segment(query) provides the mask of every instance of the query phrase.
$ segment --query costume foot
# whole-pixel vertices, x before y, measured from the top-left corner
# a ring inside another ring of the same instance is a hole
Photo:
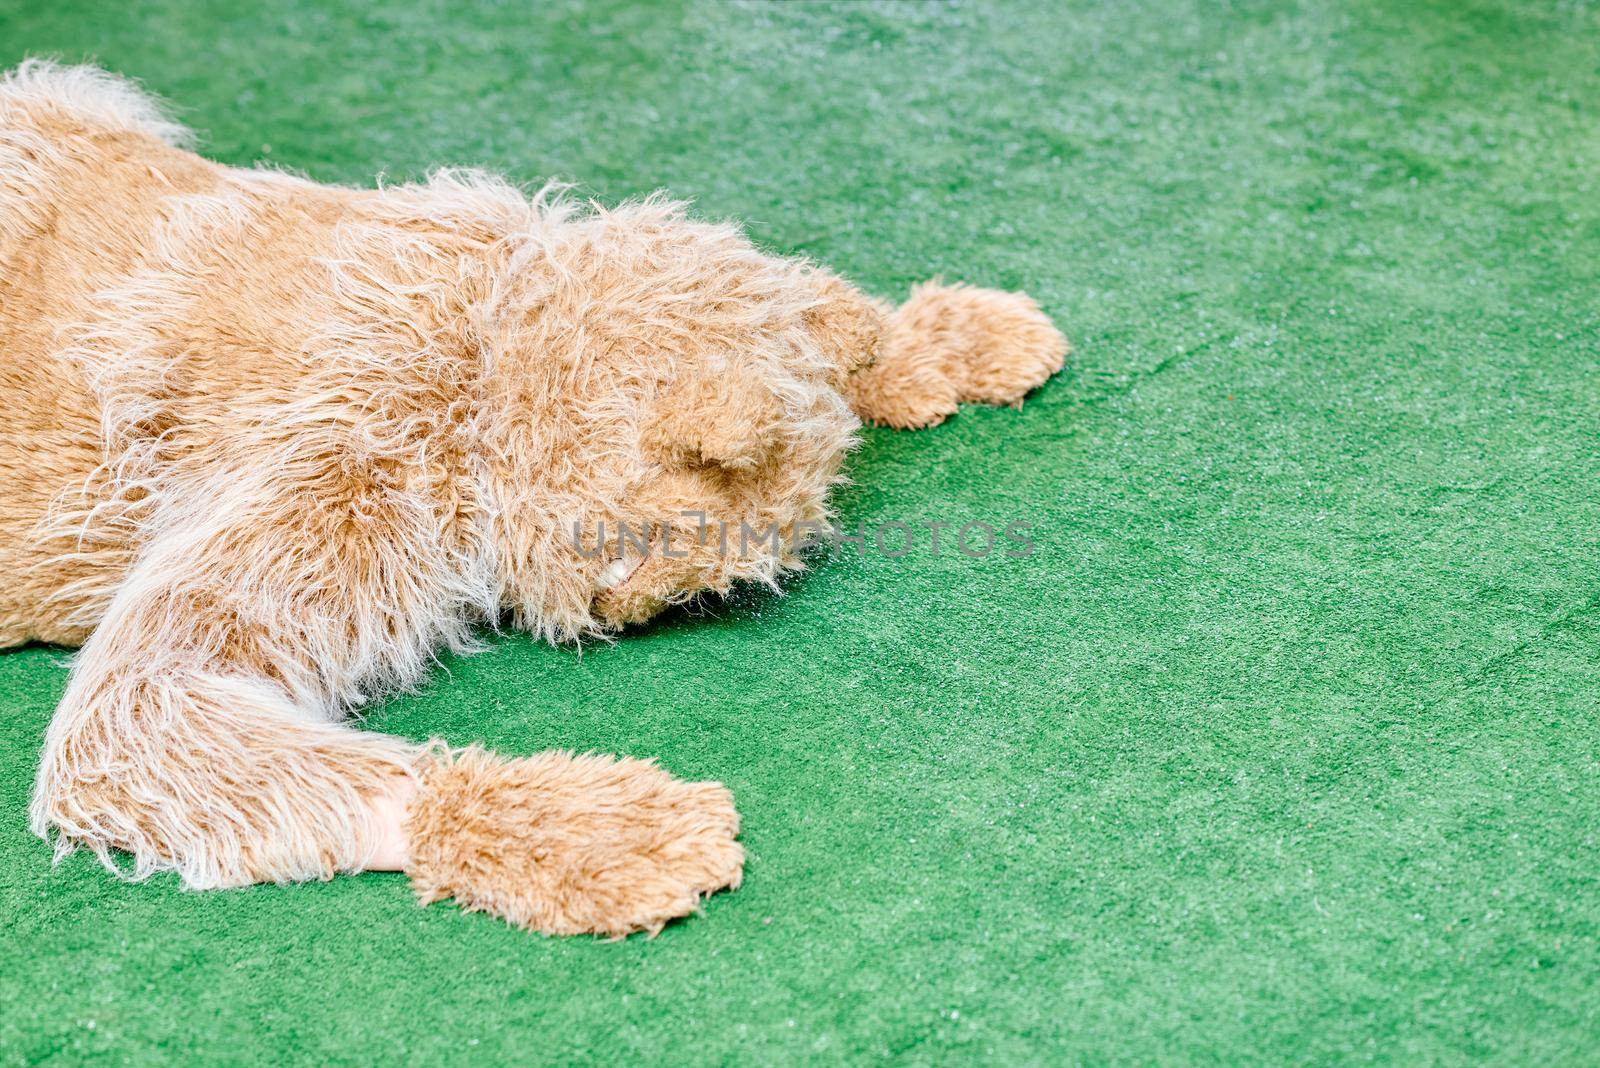
[[[965,286],[928,283],[914,289],[909,300],[891,315],[880,359],[851,378],[850,402],[860,416],[873,422],[905,429],[935,425],[957,410],[960,403],[1019,404],[1026,393],[1060,370],[1069,347],[1065,339],[1028,295]]]
[[[740,883],[744,853],[735,839],[739,823],[730,792],[719,783],[680,781],[646,760],[553,752],[509,760],[477,748],[443,757],[423,771],[421,787],[408,815],[409,857],[406,869],[423,904],[453,896],[464,910],[489,912],[514,924],[549,934],[625,935],[638,931],[657,932],[670,920],[693,912],[702,897]]]

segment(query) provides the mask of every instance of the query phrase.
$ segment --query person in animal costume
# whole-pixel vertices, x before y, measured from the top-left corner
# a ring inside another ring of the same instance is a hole
[[[63,853],[80,846],[136,877],[170,869],[195,889],[312,879],[372,869],[407,871],[423,902],[446,898],[546,933],[654,931],[742,877],[737,810],[723,785],[679,780],[649,761],[553,752],[516,760],[357,730],[344,717],[370,696],[417,682],[437,648],[469,648],[474,625],[512,625],[561,643],[612,632],[687,599],[799,568],[799,531],[828,520],[827,497],[862,419],[902,429],[937,424],[964,402],[1014,404],[1061,367],[1067,343],[1027,296],[929,283],[894,308],[808,261],[761,253],[733,226],[700,221],[659,197],[608,210],[521,191],[481,172],[441,171],[424,183],[377,189],[327,187],[280,172],[226,168],[186,151],[187,135],[135,86],[96,69],[29,61],[0,78],[0,488],[0,647],[35,641],[81,647],[43,745],[30,822]],[[601,533],[603,525],[648,533],[665,553]],[[726,523],[778,534],[770,539],[717,537]]]

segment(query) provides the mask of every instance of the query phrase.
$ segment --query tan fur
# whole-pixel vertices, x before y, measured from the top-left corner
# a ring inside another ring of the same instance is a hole
[[[936,425],[955,412],[961,402],[1003,405],[1020,404],[1025,394],[1061,369],[1068,347],[1065,340],[1027,295],[1003,293],[961,285],[949,286],[927,283],[914,289],[909,300],[888,316],[886,356],[851,377],[847,390],[853,408],[865,418],[892,427],[910,429]]]
[[[549,190],[531,198],[483,173],[442,171],[423,184],[374,191],[320,186],[285,174],[224,168],[183,150],[184,133],[132,86],[95,70],[28,63],[0,79],[0,482],[0,646],[36,640],[83,645],[46,740],[32,807],[33,829],[69,849],[131,855],[133,876],[171,869],[196,888],[361,871],[378,845],[373,803],[404,778],[422,784],[412,812],[413,876],[424,900],[445,896],[549,932],[652,930],[740,876],[736,817],[720,786],[679,783],[648,763],[550,755],[508,762],[475,751],[455,756],[344,725],[346,712],[374,695],[415,684],[440,646],[468,649],[473,624],[509,622],[559,642],[607,633],[684,599],[797,568],[795,532],[820,519],[861,416],[900,427],[936,423],[963,399],[1010,404],[1060,366],[1066,344],[1025,296],[925,286],[894,311],[811,263],[761,254],[734,227],[688,219],[681,206],[657,198],[610,210],[575,205]],[[597,546],[600,522],[668,533],[682,557]],[[780,531],[778,542],[723,543],[686,513]]]
[[[422,791],[410,811],[411,858],[407,870],[423,903],[453,897],[464,909],[488,911],[521,926],[553,934],[592,933],[623,935],[636,930],[657,931],[667,919],[690,912],[702,895],[740,882],[744,850],[733,839],[739,823],[730,792],[717,783],[683,783],[646,761],[550,752],[507,762],[480,750],[469,750],[431,766],[423,773]]]

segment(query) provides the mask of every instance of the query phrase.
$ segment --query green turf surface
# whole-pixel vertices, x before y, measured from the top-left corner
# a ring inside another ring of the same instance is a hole
[[[1032,291],[1077,343],[1067,371],[1018,412],[970,410],[931,433],[867,433],[840,504],[846,523],[1033,519],[1038,551],[1023,560],[916,551],[900,560],[843,558],[796,581],[782,599],[747,596],[697,619],[680,614],[583,656],[513,637],[374,712],[381,729],[522,753],[556,746],[658,756],[675,773],[726,780],[740,801],[750,859],[745,887],[650,941],[545,940],[443,905],[420,911],[398,875],[194,895],[167,876],[124,886],[80,855],[54,869],[24,819],[39,742],[66,675],[60,650],[0,655],[0,1063],[398,1063],[1149,1062],[1584,1062],[1600,1044],[1600,415],[1596,387],[1600,332],[1600,10],[1590,3],[1433,2],[573,6],[447,3],[381,10],[360,0],[266,4],[0,0],[0,64],[34,53],[97,58],[177,101],[211,156],[242,164],[265,158],[329,181],[415,175],[440,162],[483,164],[528,181],[563,175],[608,201],[665,186],[777,248],[811,253],[887,296],[930,274]]]

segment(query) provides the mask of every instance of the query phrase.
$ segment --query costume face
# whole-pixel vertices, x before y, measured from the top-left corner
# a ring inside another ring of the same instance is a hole
[[[650,204],[571,223],[521,269],[514,313],[502,312],[501,358],[493,381],[498,407],[500,468],[513,473],[500,493],[506,513],[499,539],[510,556],[509,593],[523,624],[558,639],[639,622],[702,591],[726,592],[736,580],[774,581],[779,572],[799,565],[797,551],[827,518],[826,498],[859,423],[839,391],[848,372],[870,356],[882,325],[879,309],[842,282],[801,262],[763,255],[734,229],[687,221],[670,206]]]

